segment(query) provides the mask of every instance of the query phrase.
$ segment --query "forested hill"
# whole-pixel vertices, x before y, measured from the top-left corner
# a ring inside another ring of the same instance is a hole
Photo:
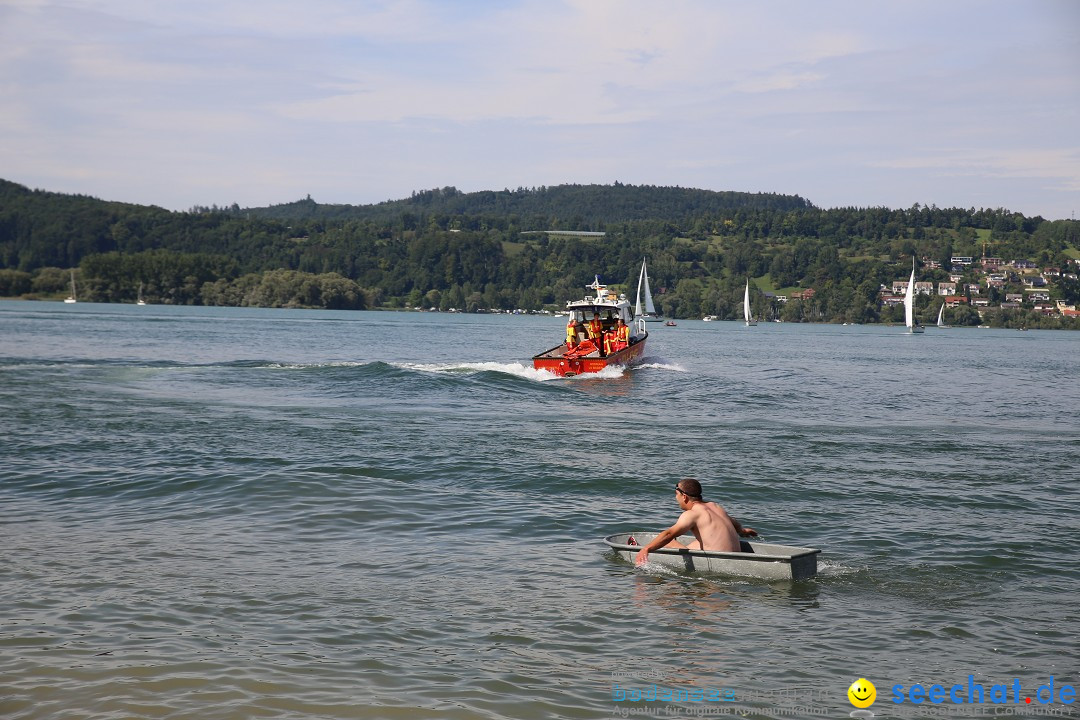
[[[561,229],[603,231],[608,224],[640,220],[662,220],[675,222],[729,210],[746,209],[785,211],[807,209],[813,206],[802,197],[771,193],[721,192],[688,188],[626,185],[617,182],[613,185],[565,185],[525,189],[464,193],[453,187],[415,192],[409,198],[367,205],[320,204],[310,198],[290,203],[261,208],[230,209],[254,217],[280,219],[367,220],[382,222],[395,219],[407,213],[440,216],[495,216],[514,219],[519,230]]]
[[[343,308],[414,307],[466,310],[555,309],[578,297],[595,276],[632,296],[643,257],[647,259],[658,308],[671,317],[738,318],[748,277],[756,315],[790,321],[896,322],[903,312],[887,299],[894,282],[907,279],[915,256],[918,280],[958,294],[945,317],[951,323],[1080,328],[1080,278],[1080,222],[1050,221],[1002,209],[944,208],[916,204],[910,208],[817,208],[799,197],[624,186],[576,186],[465,194],[452,189],[416,193],[410,199],[360,207],[321,206],[310,200],[261,211],[214,207],[182,212],[48,192],[0,180],[0,296],[59,300],[68,292],[73,275],[80,301],[133,302],[140,293],[149,303]],[[939,295],[920,295],[917,310],[924,321],[933,320],[944,299]],[[525,231],[604,230],[604,235],[580,236]]]

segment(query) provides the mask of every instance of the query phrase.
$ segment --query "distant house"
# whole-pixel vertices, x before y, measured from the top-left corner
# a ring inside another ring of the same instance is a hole
[[[1005,286],[1005,282],[1002,280],[988,280],[986,285],[990,288],[1002,288]]]
[[[1017,269],[1023,270],[1034,269],[1037,267],[1035,263],[1027,260],[1018,260],[1013,262],[1013,267]]]
[[[925,265],[928,269],[941,269],[941,262],[933,259],[929,259],[924,261]]]
[[[949,277],[951,282],[955,283],[959,283],[962,279],[962,274],[956,273],[950,273]]]
[[[785,303],[788,301],[788,297],[785,295],[776,295],[775,297],[776,301],[781,303]]]
[[[979,295],[981,292],[981,286],[976,283],[970,283],[965,285],[965,290],[968,294],[975,295]]]
[[[902,305],[904,302],[904,295],[882,295],[881,300],[883,305],[887,307]]]
[[[973,257],[969,256],[951,256],[951,264],[956,265],[960,265],[969,266],[973,264]]]
[[[1035,288],[1044,287],[1048,284],[1044,277],[1037,275],[1026,276],[1021,280],[1026,287]]]
[[[947,283],[943,282],[938,283],[937,294],[941,296],[948,296],[956,294],[956,283],[952,282]]]
[[[925,295],[932,296],[934,292],[933,282],[926,281],[924,282],[917,281],[915,284],[915,293]]]
[[[984,268],[994,268],[1003,266],[1005,264],[1003,258],[993,257],[984,257],[982,260],[982,264]]]
[[[1061,311],[1061,312],[1064,317],[1080,317],[1080,311],[1073,309],[1065,309]]]
[[[1005,298],[1006,302],[1013,302],[1018,303],[1024,301],[1024,295],[1021,293],[1006,293]]]
[[[1003,302],[1000,306],[1002,310],[1013,310],[1018,309],[1021,307],[1019,303],[1015,302]]]
[[[987,298],[973,298],[971,302],[972,306],[977,307],[988,307],[990,304],[990,300]]]
[[[1026,291],[1026,299],[1030,302],[1047,302],[1051,299],[1049,293],[1045,291],[1039,291]]]
[[[1043,269],[1042,275],[1045,277],[1061,277],[1061,270],[1058,268],[1051,267],[1047,267]]]
[[[946,307],[954,308],[967,303],[967,298],[964,296],[953,295],[951,296],[946,296],[944,300]]]
[[[816,291],[812,288],[808,288],[800,291],[796,291],[791,294],[792,299],[803,300],[807,300],[813,297]]]
[[[1057,308],[1053,304],[1045,303],[1038,303],[1033,306],[1034,311],[1038,312],[1044,315],[1048,315],[1057,314]]]
[[[892,284],[892,292],[895,294],[902,294],[906,293],[908,281],[894,281]]]

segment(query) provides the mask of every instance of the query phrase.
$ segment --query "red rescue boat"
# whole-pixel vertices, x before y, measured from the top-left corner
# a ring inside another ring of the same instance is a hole
[[[641,359],[648,335],[643,317],[634,315],[627,297],[609,292],[596,276],[594,283],[585,287],[595,290],[595,296],[567,302],[568,318],[566,342],[533,357],[534,368],[547,371],[560,376],[570,376],[598,372],[609,366],[629,366]]]

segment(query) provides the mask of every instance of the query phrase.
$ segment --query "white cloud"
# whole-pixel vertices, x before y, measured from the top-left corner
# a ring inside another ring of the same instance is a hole
[[[990,204],[1061,215],[1076,184],[1075,128],[1080,102],[1080,52],[1064,5],[1048,2],[870,4],[841,1],[754,3],[625,0],[403,1],[312,0],[306,3],[235,0],[17,0],[0,7],[0,164],[8,179],[96,195],[94,178],[122,198],[181,207],[210,202],[256,204],[313,195],[350,202],[383,200],[398,191],[451,184],[476,188],[610,180],[793,192],[857,205],[867,197],[888,202],[890,183],[901,207],[936,192],[958,197],[1003,194]],[[936,185],[948,171],[952,185]]]
[[[1080,191],[1080,146],[1071,148],[1050,149],[1016,148],[1007,150],[998,148],[970,148],[941,150],[933,154],[898,158],[872,164],[882,167],[910,170],[930,170],[947,177],[1030,178],[1044,179],[1049,182],[1048,189],[1072,192]]]

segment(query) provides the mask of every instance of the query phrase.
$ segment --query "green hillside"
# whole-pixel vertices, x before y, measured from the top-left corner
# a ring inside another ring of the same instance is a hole
[[[810,208],[810,203],[800,197],[766,193],[721,192],[675,187],[638,186],[616,183],[612,185],[566,185],[525,189],[463,193],[452,187],[416,192],[410,198],[369,205],[322,205],[309,198],[291,203],[261,208],[236,210],[252,217],[280,219],[365,220],[384,222],[408,214],[441,217],[498,217],[521,229],[555,229],[603,231],[608,224],[649,219],[683,220],[707,214],[739,208],[785,211]]]
[[[556,308],[580,294],[596,273],[605,281],[633,293],[642,258],[647,258],[659,308],[670,317],[739,317],[746,276],[753,278],[755,315],[797,321],[893,322],[895,311],[881,306],[878,289],[908,276],[912,256],[919,258],[919,280],[947,281],[951,256],[989,256],[1073,270],[1080,225],[1074,221],[1050,222],[1001,209],[959,209],[916,205],[909,209],[867,208],[820,209],[795,196],[624,186],[575,186],[467,194],[450,189],[414,193],[411,198],[368,206],[320,206],[311,200],[265,209],[205,208],[179,212],[35,190],[0,180],[0,296],[52,298],[66,292],[72,267],[85,300],[132,302],[141,284],[150,303],[325,307],[337,308],[416,307],[471,310]],[[1046,291],[1051,299],[1074,304],[1080,297],[1076,282],[1066,275],[1053,280]],[[813,287],[813,297],[781,306],[766,294],[790,294]],[[992,293],[995,303],[1023,288],[1017,276]],[[922,314],[936,312],[936,298],[920,298]],[[982,283],[974,268],[962,268],[964,283]],[[593,231],[592,236],[536,232],[568,229]],[[1050,320],[1024,317],[1025,327]]]

